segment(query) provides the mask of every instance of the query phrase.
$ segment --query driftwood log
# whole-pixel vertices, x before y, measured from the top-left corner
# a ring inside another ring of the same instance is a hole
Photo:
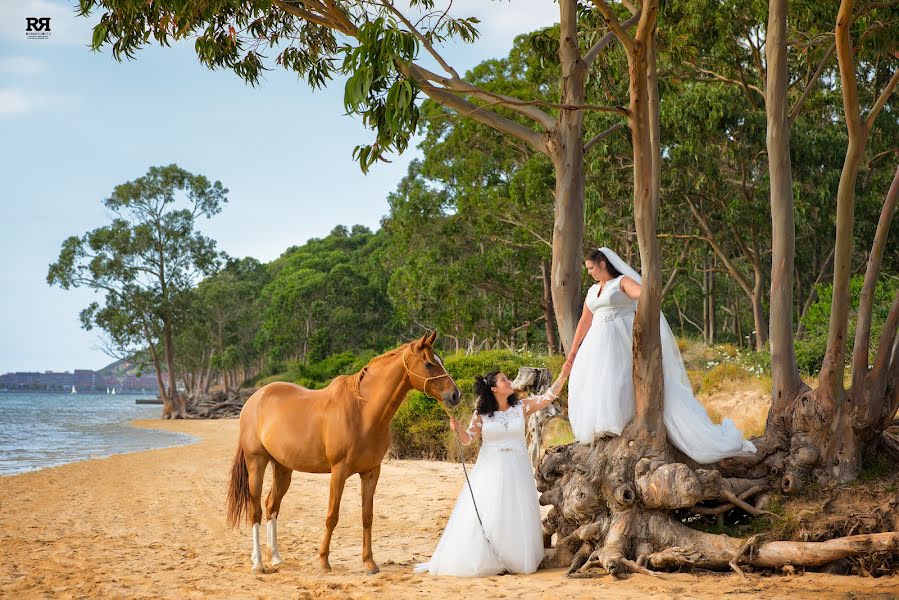
[[[187,418],[207,419],[228,418],[234,418],[239,416],[244,404],[256,389],[240,389],[242,390],[227,392],[216,392],[212,394],[195,398],[189,398],[186,404]]]

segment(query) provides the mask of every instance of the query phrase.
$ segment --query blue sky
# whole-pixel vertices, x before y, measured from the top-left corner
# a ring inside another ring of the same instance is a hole
[[[342,82],[336,80],[327,90],[314,92],[288,73],[278,70],[268,73],[262,85],[252,89],[229,71],[209,71],[198,62],[190,42],[168,48],[148,47],[132,62],[116,63],[108,50],[94,54],[86,47],[98,15],[77,19],[73,2],[0,1],[0,135],[3,150],[0,171],[0,371],[98,369],[111,361],[99,348],[98,334],[81,330],[77,313],[95,297],[91,291],[50,288],[45,281],[47,266],[56,259],[62,240],[105,224],[109,217],[102,203],[116,185],[142,176],[150,166],[173,163],[223,183],[230,191],[224,211],[201,226],[230,255],[272,260],[288,247],[328,233],[336,224],[362,224],[375,229],[387,209],[386,197],[404,175],[409,161],[419,153],[413,150],[363,175],[350,156],[354,146],[372,139],[359,120],[342,114]],[[458,0],[452,4],[454,16],[479,16],[482,39],[473,45],[452,44],[440,49],[449,62],[461,72],[486,59],[507,54],[515,35],[558,21],[558,6],[550,0]],[[51,17],[51,36],[45,40],[25,39],[25,17]]]

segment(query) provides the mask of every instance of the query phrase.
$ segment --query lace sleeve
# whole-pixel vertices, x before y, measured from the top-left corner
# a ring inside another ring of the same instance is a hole
[[[470,436],[469,441],[464,444],[467,445],[473,442],[475,438],[479,435],[482,427],[482,420],[480,415],[475,411],[472,415],[468,428],[467,427],[466,433]]]
[[[523,407],[527,413],[530,413],[542,409],[558,398],[566,378],[560,377],[542,394],[530,396],[522,400]]]

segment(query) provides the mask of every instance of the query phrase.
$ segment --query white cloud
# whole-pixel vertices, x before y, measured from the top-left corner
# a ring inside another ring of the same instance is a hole
[[[0,59],[0,73],[7,73],[23,75],[33,75],[43,72],[46,68],[46,63],[41,60],[29,57],[21,56],[23,57],[15,57]]]
[[[69,95],[53,95],[34,93],[25,90],[8,88],[0,90],[0,117],[13,116],[44,110],[71,107],[80,101],[79,96]]]
[[[72,45],[88,45],[91,41],[93,25],[99,20],[100,15],[97,11],[87,18],[77,16],[75,4],[70,2],[59,2],[47,0],[30,0],[20,1],[4,0],[0,5],[0,37],[10,40],[41,46]],[[26,28],[26,20],[30,17],[39,18],[50,17],[50,37],[46,39],[27,39],[25,34]]]
[[[10,115],[28,112],[32,109],[32,105],[27,96],[22,90],[18,90],[0,89],[0,115]]]

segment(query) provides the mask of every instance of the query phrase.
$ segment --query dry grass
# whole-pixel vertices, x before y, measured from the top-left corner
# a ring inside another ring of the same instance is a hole
[[[725,418],[730,418],[743,433],[745,439],[758,436],[764,433],[767,416],[770,408],[770,397],[754,391],[747,392],[727,393],[720,393],[707,397],[700,398],[713,422],[719,423]]]

